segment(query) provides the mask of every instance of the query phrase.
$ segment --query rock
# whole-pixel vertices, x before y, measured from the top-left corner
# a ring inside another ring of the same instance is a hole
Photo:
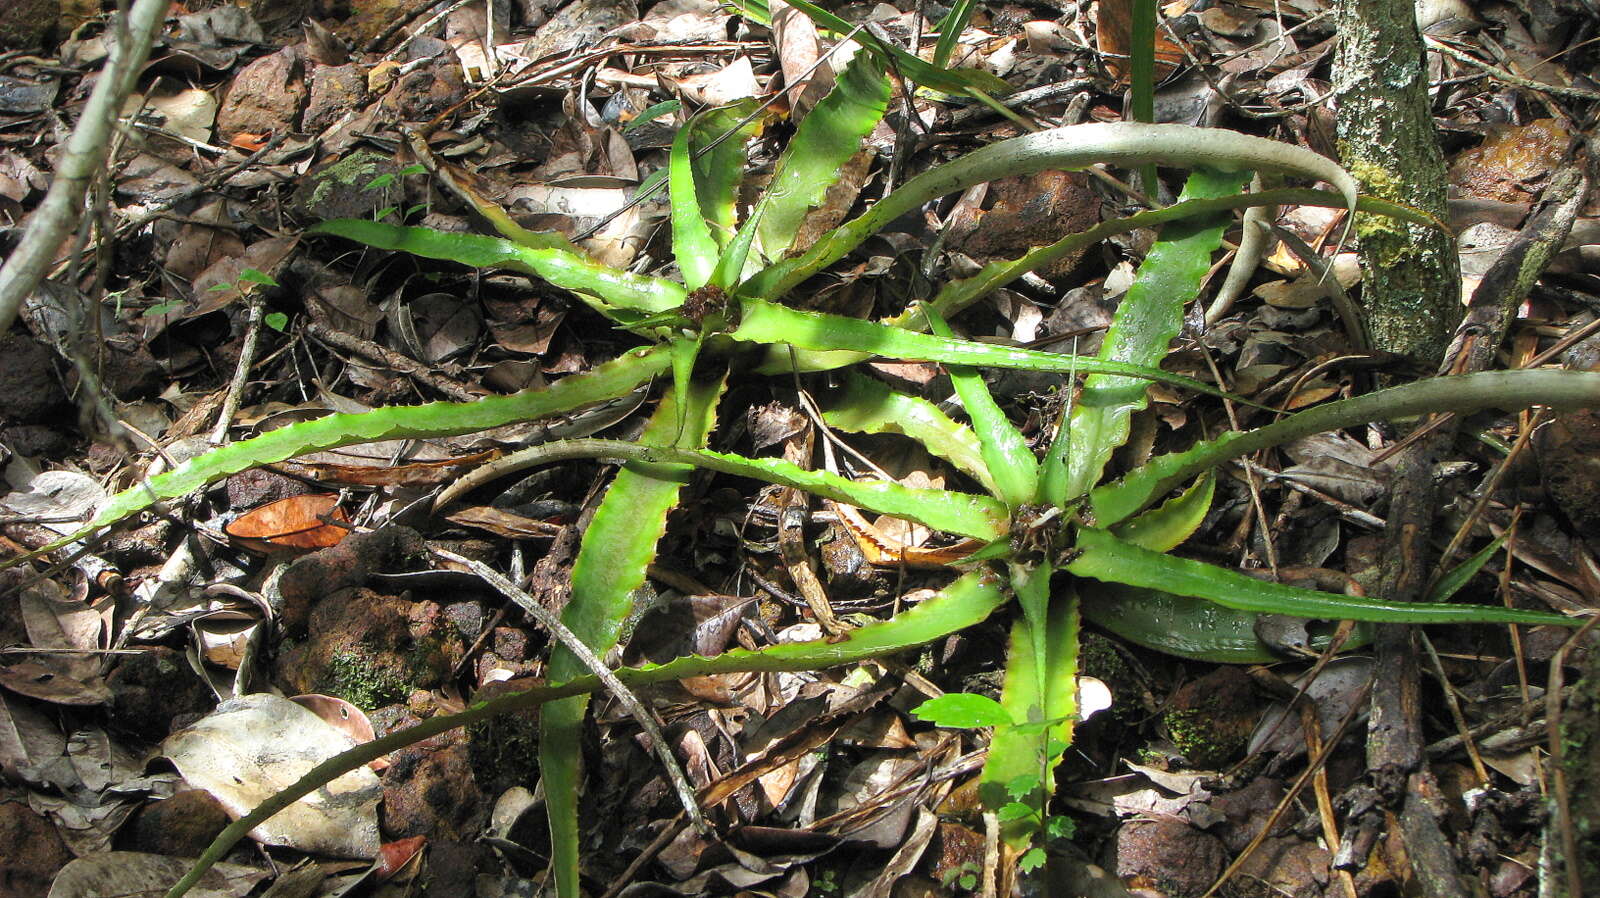
[[[466,734],[459,730],[452,730],[398,751],[388,756],[392,766],[383,774],[384,796],[381,821],[384,833],[391,839],[418,835],[453,840],[469,840],[475,838],[485,824],[492,801],[478,786],[471,767]]]
[[[150,853],[182,857],[197,857],[229,823],[230,818],[220,803],[206,791],[195,789],[176,793],[169,799],[151,802],[139,810],[123,831],[127,849]]]
[[[289,47],[249,64],[236,75],[219,110],[216,122],[219,135],[224,141],[242,133],[256,134],[297,129],[301,108],[306,100],[307,93],[301,60],[294,47]]]
[[[1596,549],[1600,551],[1600,490],[1595,489],[1600,480],[1600,413],[1591,408],[1558,414],[1547,426],[1535,433],[1535,444],[1539,454],[1541,475],[1546,491],[1554,502]]]
[[[109,712],[110,724],[116,728],[152,742],[160,741],[172,731],[174,719],[180,716],[200,715],[212,709],[216,703],[215,696],[193,671],[181,652],[162,646],[155,646],[140,654],[125,656],[105,680],[113,696]]]
[[[639,20],[639,11],[636,3],[631,0],[579,0],[565,6],[538,30],[522,49],[523,56],[535,59],[546,55],[564,53],[593,45],[611,30]]]
[[[1169,736],[1190,766],[1203,769],[1215,769],[1241,756],[1262,710],[1262,705],[1248,676],[1236,667],[1227,666],[1189,683],[1176,692],[1163,718]]]
[[[366,48],[367,44],[388,30],[399,16],[407,15],[419,5],[414,0],[360,0],[362,2],[339,4],[354,11],[344,22],[333,23],[334,31],[356,49]],[[275,4],[279,0],[269,0]]]
[[[402,189],[399,183],[383,184],[381,179],[393,182],[399,168],[392,158],[369,152],[356,152],[342,159],[320,165],[306,176],[290,198],[289,206],[292,213],[306,221],[319,221],[337,218],[364,218],[381,209],[401,203]]]
[[[366,77],[357,63],[334,66],[316,66],[311,72],[308,103],[303,118],[303,130],[310,135],[320,133],[348,112],[359,108],[366,98]]]
[[[55,875],[73,857],[50,821],[19,801],[0,801],[0,898],[37,898],[48,893]]]
[[[21,425],[0,430],[0,442],[19,455],[31,457],[60,458],[66,455],[73,447],[73,439],[66,432],[43,425]]]
[[[291,563],[277,581],[280,624],[285,632],[293,636],[304,632],[313,605],[336,590],[363,585],[374,571],[399,572],[426,565],[427,549],[417,531],[401,527],[386,527],[375,531],[352,533],[335,546],[312,553]]]
[[[388,121],[422,122],[432,119],[462,101],[465,95],[465,86],[458,66],[452,60],[438,62],[431,66],[420,68],[400,76],[385,95],[380,105],[380,117]]]
[[[257,468],[232,475],[225,481],[229,507],[236,510],[252,509],[295,496],[306,495],[320,490],[303,480],[288,477],[270,470]]]
[[[1116,873],[1130,890],[1148,890],[1148,894],[1164,895],[1173,898],[1193,898],[1204,893],[1221,873],[1227,861],[1226,853],[1219,839],[1186,824],[1164,821],[1134,821],[1123,825],[1116,834]]]
[[[42,49],[46,39],[62,14],[60,0],[15,0],[0,7],[0,49],[27,52],[34,52]]]
[[[22,424],[39,423],[49,417],[51,412],[66,402],[67,396],[55,375],[53,354],[42,344],[26,336],[7,335],[0,338],[0,418],[9,423]]]
[[[366,710],[406,700],[414,689],[431,689],[442,684],[465,652],[464,643],[437,603],[382,595],[364,588],[349,588],[331,594],[311,610],[307,641],[281,653],[277,667],[279,679],[291,693],[322,693],[338,696]]]
[[[453,898],[457,896],[483,893],[479,888],[478,879],[479,875],[491,875],[500,871],[501,866],[490,846],[475,839],[470,841],[438,840],[429,839],[427,865],[422,884],[421,898]]]

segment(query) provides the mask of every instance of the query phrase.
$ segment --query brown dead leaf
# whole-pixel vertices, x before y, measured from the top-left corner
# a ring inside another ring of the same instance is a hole
[[[1098,7],[1096,43],[1109,71],[1119,83],[1126,83],[1131,77],[1130,64],[1132,17],[1132,0],[1101,0]],[[1165,30],[1157,26],[1155,38],[1155,77],[1159,81],[1169,77],[1183,60],[1182,50],[1170,39]]]
[[[492,449],[463,456],[434,461],[420,461],[381,467],[332,463],[286,463],[283,467],[293,473],[319,481],[368,486],[433,486],[452,481],[462,468],[479,466],[500,456],[500,450]]]
[[[0,668],[0,686],[24,696],[55,704],[79,706],[103,705],[111,700],[111,692],[102,682],[78,680],[36,662],[24,661]]]
[[[291,254],[300,241],[298,236],[268,238],[249,245],[240,256],[222,259],[211,265],[193,280],[193,298],[187,309],[181,313],[180,318],[192,318],[221,309],[247,295],[241,288],[241,276],[246,269],[254,269],[277,279],[287,264]],[[246,280],[242,285],[257,290],[263,288]]]
[[[253,510],[231,522],[224,530],[248,549],[261,552],[270,552],[287,549],[322,549],[338,544],[350,530],[327,521],[348,522],[348,518],[338,506],[339,497],[335,494],[314,494],[288,497]]]
[[[413,836],[382,844],[380,848],[378,857],[375,861],[374,869],[380,881],[393,877],[411,863],[420,853],[427,841],[425,836]]]
[[[548,538],[556,535],[563,529],[560,525],[534,519],[501,509],[485,506],[478,506],[454,511],[445,518],[454,523],[483,530],[502,537],[517,539],[536,537]]]

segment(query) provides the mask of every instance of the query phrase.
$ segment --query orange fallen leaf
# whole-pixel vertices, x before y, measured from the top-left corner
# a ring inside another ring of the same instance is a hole
[[[1098,5],[1096,42],[1108,71],[1120,83],[1126,83],[1131,78],[1132,14],[1132,0],[1102,0]],[[1185,60],[1182,50],[1158,24],[1155,33],[1155,78],[1157,82],[1163,81]]]
[[[244,151],[254,153],[265,147],[272,137],[272,131],[258,133],[248,132],[239,132],[231,136],[228,141],[229,145]]]
[[[388,879],[400,871],[415,857],[425,844],[426,836],[413,836],[382,844],[374,865],[375,871],[380,881]]]
[[[285,498],[248,512],[226,526],[226,532],[246,548],[265,553],[287,549],[311,550],[333,546],[342,540],[349,528],[330,522],[348,523],[348,518],[338,506],[339,497],[335,494],[311,494]]]

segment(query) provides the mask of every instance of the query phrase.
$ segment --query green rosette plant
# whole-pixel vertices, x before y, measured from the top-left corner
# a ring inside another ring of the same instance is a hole
[[[739,218],[745,145],[760,120],[751,104],[702,112],[682,125],[669,153],[670,222],[679,281],[609,268],[558,235],[526,231],[493,206],[473,201],[497,235],[458,234],[359,220],[326,221],[311,232],[475,267],[521,270],[565,290],[646,345],[551,387],[471,402],[388,408],[296,424],[213,450],[112,497],[82,530],[41,551],[59,550],[166,500],[177,499],[237,472],[309,452],[385,439],[447,436],[566,413],[663,381],[661,396],[637,441],[575,440],[534,447],[515,456],[522,466],[582,457],[623,461],[583,537],[562,622],[598,656],[614,647],[689,469],[706,469],[792,487],[985,543],[951,584],[914,608],[836,639],[621,670],[616,676],[630,686],[721,671],[817,669],[902,651],[975,624],[1015,598],[1005,689],[997,706],[976,716],[996,731],[983,779],[984,798],[1003,812],[1008,840],[1021,851],[1060,826],[1048,814],[1049,777],[1070,739],[1074,719],[1079,593],[1115,583],[1133,603],[1182,597],[1239,612],[1378,622],[1567,623],[1558,615],[1494,607],[1395,604],[1288,587],[1166,554],[1198,526],[1211,496],[1208,470],[1234,457],[1307,433],[1427,410],[1592,405],[1600,395],[1600,374],[1542,371],[1444,378],[1320,406],[1256,431],[1226,434],[1103,483],[1104,466],[1153,382],[1219,396],[1215,387],[1158,368],[1215,250],[1229,210],[1299,201],[1426,219],[1400,208],[1358,199],[1353,180],[1332,162],[1300,148],[1226,131],[1172,125],[1098,124],[1067,127],[1002,141],[915,176],[803,250],[790,247],[796,228],[883,115],[890,93],[886,59],[931,88],[984,95],[986,84],[906,59],[868,39],[826,96],[797,128],[759,201]],[[881,322],[790,309],[785,301],[798,287],[891,222],[938,197],[996,177],[1100,164],[1130,167],[1158,164],[1196,169],[1178,203],[1103,224],[943,285],[934,299]],[[969,422],[959,423],[922,400],[863,385],[827,413],[834,426],[862,430],[901,429],[973,476],[987,492],[917,489],[711,450],[723,385],[742,374],[837,369],[871,358],[931,361],[947,365]],[[1163,229],[1098,356],[1081,357],[972,342],[953,336],[944,320],[1021,275],[1109,235],[1144,227]],[[338,774],[407,743],[508,710],[542,707],[540,759],[552,835],[551,873],[563,898],[579,894],[579,735],[595,678],[559,646],[549,661],[550,685],[481,703],[339,755],[228,828],[168,895],[181,895],[251,827]],[[1042,454],[1034,452],[988,391],[980,372],[993,367],[1087,377]],[[1248,172],[1326,180],[1337,191],[1281,190],[1239,193]],[[1154,646],[1180,643],[1149,622],[1118,631]],[[885,417],[890,408],[916,409],[915,416]]]

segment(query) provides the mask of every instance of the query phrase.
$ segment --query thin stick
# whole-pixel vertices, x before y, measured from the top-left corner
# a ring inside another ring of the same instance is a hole
[[[86,190],[105,160],[116,115],[134,85],[168,7],[166,0],[136,0],[127,16],[107,62],[66,145],[45,198],[31,216],[22,240],[0,269],[0,333],[9,330],[24,299],[31,295],[50,267],[57,249],[79,220]]]
[[[1583,892],[1582,872],[1571,808],[1570,794],[1566,774],[1562,725],[1562,700],[1565,689],[1564,668],[1571,650],[1581,645],[1600,621],[1600,616],[1590,619],[1562,645],[1550,662],[1546,696],[1547,749],[1550,756],[1550,787],[1555,806],[1555,823],[1562,845],[1566,894],[1570,896],[1581,896]]]
[[[703,834],[709,834],[710,828],[702,814],[693,788],[673,754],[652,714],[588,646],[573,633],[550,611],[486,564],[463,557],[447,550],[431,547],[432,552],[442,558],[462,565],[514,602],[557,638],[559,642],[592,671],[611,694],[622,704],[650,738],[653,750],[663,765],[691,823]]]
[[[262,325],[264,298],[258,290],[252,292],[249,303],[247,327],[236,369],[223,402],[216,425],[209,439],[213,445],[220,445],[225,442],[230,424],[239,407],[250,370],[254,363]]]
[[[1479,60],[1432,37],[1425,37],[1427,49],[1436,51],[1457,61],[1478,68],[1490,77],[1511,85],[1566,98],[1582,100],[1600,100],[1600,93],[1580,88],[1557,85],[1526,78],[1489,63]]]
[[[1348,711],[1314,757],[1309,758],[1307,768],[1300,774],[1268,816],[1254,838],[1228,866],[1201,898],[1211,898],[1239,869],[1267,838],[1297,796],[1326,763],[1365,703],[1374,681],[1369,679]]]

